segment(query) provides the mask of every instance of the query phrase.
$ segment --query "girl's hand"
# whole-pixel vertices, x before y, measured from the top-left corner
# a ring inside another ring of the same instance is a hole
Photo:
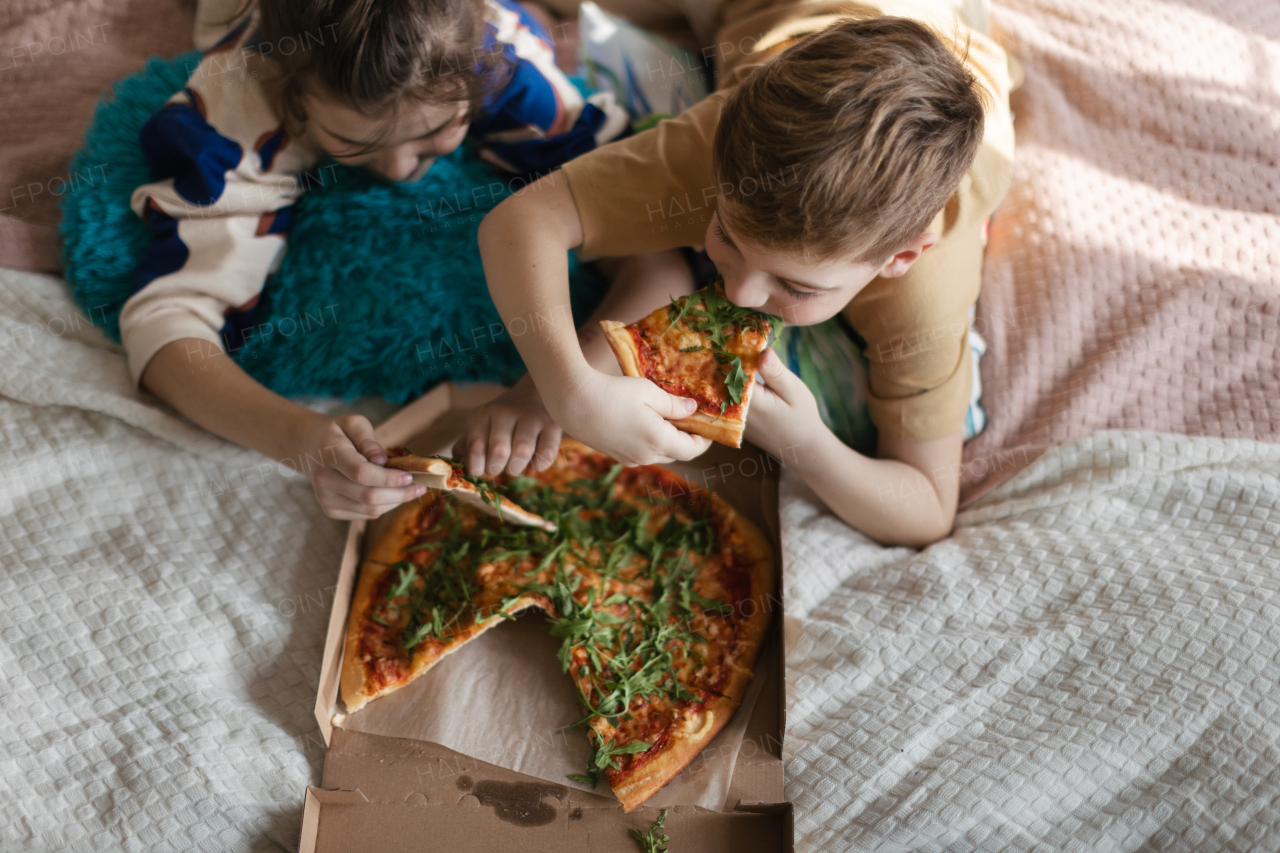
[[[528,374],[514,386],[493,401],[469,412],[466,431],[453,448],[453,458],[463,462],[471,476],[489,475],[496,476],[505,470],[513,476],[519,476],[531,463],[534,471],[543,471],[556,459],[563,431],[548,413],[540,395]]]
[[[425,494],[425,487],[414,484],[408,472],[385,468],[387,454],[374,437],[372,424],[362,415],[346,415],[332,419],[320,416],[305,430],[296,453],[298,468],[309,477],[321,508],[329,518],[341,519],[376,518],[401,504]]]
[[[814,395],[801,379],[787,368],[778,354],[771,347],[763,352],[758,363],[760,374],[767,384],[759,384],[754,390],[749,409],[745,431],[745,438],[783,461],[796,458],[797,452],[814,443],[826,427],[822,422]]]

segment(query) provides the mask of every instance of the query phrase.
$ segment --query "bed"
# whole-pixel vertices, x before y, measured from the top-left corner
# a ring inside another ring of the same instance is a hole
[[[981,365],[990,426],[965,448],[962,510],[953,536],[921,552],[881,547],[836,521],[804,486],[784,474],[781,491],[787,638],[787,797],[795,803],[798,850],[1248,850],[1280,848],[1280,296],[1280,12],[1268,2],[1011,2],[993,5],[992,24],[1021,59],[1027,81],[1015,97],[1020,144],[1014,189],[993,223],[979,322],[990,348]],[[305,786],[318,783],[324,750],[311,713],[327,614],[346,525],[322,517],[305,479],[204,433],[130,387],[122,353],[85,320],[56,274],[36,272],[40,222],[5,212],[0,275],[0,592],[0,848],[27,851],[293,850]],[[52,0],[7,13],[4,49],[89,24]],[[78,58],[78,80],[127,72],[127,58],[88,53]],[[152,42],[124,36],[104,49],[140,56],[178,38],[152,31]],[[29,175],[12,136],[0,139],[6,165]]]

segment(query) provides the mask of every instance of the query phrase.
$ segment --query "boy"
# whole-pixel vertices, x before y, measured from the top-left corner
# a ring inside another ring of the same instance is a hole
[[[984,222],[1007,191],[1013,158],[1007,58],[991,40],[964,28],[949,9],[884,0],[872,5],[818,2],[771,6],[729,17],[717,40],[738,52],[721,56],[720,91],[674,120],[581,158],[495,208],[481,225],[480,245],[491,293],[503,318],[551,314],[541,332],[516,338],[531,378],[479,413],[454,455],[465,455],[472,469],[521,471],[531,458],[541,467],[560,429],[630,465],[692,458],[707,448],[706,440],[680,432],[667,421],[691,413],[693,402],[666,394],[646,380],[618,376],[587,325],[581,347],[569,323],[547,308],[566,302],[564,249],[574,247],[591,256],[619,256],[705,244],[731,300],[805,326],[842,314],[866,345],[871,417],[879,431],[877,459],[865,457],[840,442],[822,422],[812,392],[770,352],[760,361],[764,382],[747,416],[747,438],[789,464],[844,520],[883,543],[920,547],[947,535],[954,522],[964,422],[972,379],[968,313],[979,291]],[[610,297],[613,320],[633,321],[693,284],[666,265],[667,273],[620,278],[632,291]]]
[[[208,430],[308,473],[322,508],[333,518],[370,518],[422,493],[406,473],[384,470],[385,455],[364,416],[327,417],[281,397],[257,383],[226,354],[246,342],[266,279],[279,261],[306,172],[327,157],[367,169],[389,181],[415,182],[469,135],[489,162],[516,174],[546,171],[626,130],[627,115],[607,98],[585,99],[556,66],[551,36],[516,0],[202,0],[196,40],[206,52],[185,87],[147,121],[139,136],[153,179],[133,192],[133,210],[150,224],[154,241],[133,274],[135,291],[120,313],[121,334],[133,380]]]

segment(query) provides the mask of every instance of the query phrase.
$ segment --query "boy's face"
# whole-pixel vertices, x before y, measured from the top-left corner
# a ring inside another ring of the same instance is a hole
[[[469,126],[463,119],[468,104],[428,104],[406,100],[399,104],[399,113],[392,122],[390,112],[384,117],[372,119],[325,96],[309,93],[303,99],[308,118],[308,129],[323,151],[344,165],[360,166],[388,180],[412,183],[423,177],[437,157],[449,154],[461,144]],[[384,141],[374,146],[373,141],[380,138]]]
[[[867,263],[848,258],[822,258],[761,248],[735,234],[732,225],[732,208],[721,199],[706,234],[706,251],[724,280],[726,295],[734,304],[782,317],[788,325],[811,325],[830,319],[842,310],[856,294],[877,277],[902,276],[927,248],[937,242],[937,235],[925,233],[881,264]]]

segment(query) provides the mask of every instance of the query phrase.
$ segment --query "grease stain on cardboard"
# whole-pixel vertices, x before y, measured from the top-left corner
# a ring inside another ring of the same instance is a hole
[[[462,776],[455,782],[458,790],[475,796],[482,806],[492,807],[496,816],[502,821],[523,827],[534,827],[549,824],[556,818],[557,808],[543,801],[546,797],[563,800],[567,793],[567,787],[549,783],[531,782],[502,782],[494,780],[485,780],[475,783],[470,776]]]

